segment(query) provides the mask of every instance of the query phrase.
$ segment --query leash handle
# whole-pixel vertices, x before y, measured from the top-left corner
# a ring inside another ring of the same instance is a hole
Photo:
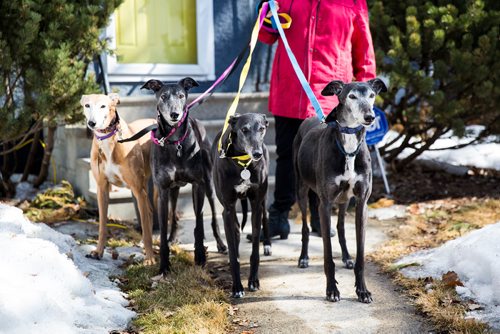
[[[312,105],[316,112],[318,119],[322,122],[324,122],[325,118],[324,114],[320,105],[305,77],[290,47],[281,24],[276,24],[276,28],[278,31],[284,46],[294,70],[302,86]],[[276,6],[273,0],[270,0],[268,3],[272,13],[275,22],[280,22],[279,17]]]
[[[227,129],[229,125],[229,121],[230,117],[234,115],[239,102],[241,91],[248,74],[252,58],[252,55],[256,45],[259,32],[261,26],[262,26],[268,7],[268,3],[264,3],[261,9],[260,8],[259,16],[254,25],[251,36],[250,43],[250,49],[249,54],[240,74],[239,87],[236,95],[230,107],[227,112],[223,128],[218,144],[218,150],[220,154],[222,151],[222,140],[223,136]]]

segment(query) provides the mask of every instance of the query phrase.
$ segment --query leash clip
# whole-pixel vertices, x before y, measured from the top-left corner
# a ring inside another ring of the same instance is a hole
[[[162,138],[158,140],[158,144],[162,147],[164,147],[165,143],[164,144],[166,137],[162,137]]]
[[[220,152],[219,158],[222,159],[226,158],[226,155],[224,150],[222,148]]]

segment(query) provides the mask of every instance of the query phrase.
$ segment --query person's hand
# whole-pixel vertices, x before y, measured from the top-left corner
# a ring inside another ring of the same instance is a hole
[[[270,18],[272,17],[272,13],[270,9],[269,10],[267,14],[266,13],[266,18]],[[279,5],[278,1],[274,1],[275,4],[278,12],[279,9]]]

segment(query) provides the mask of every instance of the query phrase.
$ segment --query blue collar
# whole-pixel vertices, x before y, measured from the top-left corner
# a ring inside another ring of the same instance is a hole
[[[338,129],[341,133],[348,134],[355,134],[363,129],[365,127],[362,125],[360,125],[354,128],[346,127],[341,126],[338,122],[339,121],[335,120],[326,123],[328,127],[330,127]]]

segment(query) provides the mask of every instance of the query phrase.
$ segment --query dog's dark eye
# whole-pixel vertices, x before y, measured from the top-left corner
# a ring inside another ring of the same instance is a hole
[[[181,99],[182,99],[186,96],[184,94],[180,94],[177,96]]]
[[[161,98],[162,100],[166,101],[167,100],[167,96],[166,95],[162,95]]]
[[[241,129],[242,133],[246,134],[249,133],[249,129],[247,128],[243,128]]]
[[[371,93],[369,97],[371,98],[375,97],[375,94],[373,93]]]
[[[100,109],[101,108],[105,108],[106,106],[105,105],[101,105]]]
[[[357,99],[357,97],[355,95],[351,94],[348,96],[350,99]]]
[[[89,104],[85,104],[86,109],[87,108],[90,108],[90,105]]]

